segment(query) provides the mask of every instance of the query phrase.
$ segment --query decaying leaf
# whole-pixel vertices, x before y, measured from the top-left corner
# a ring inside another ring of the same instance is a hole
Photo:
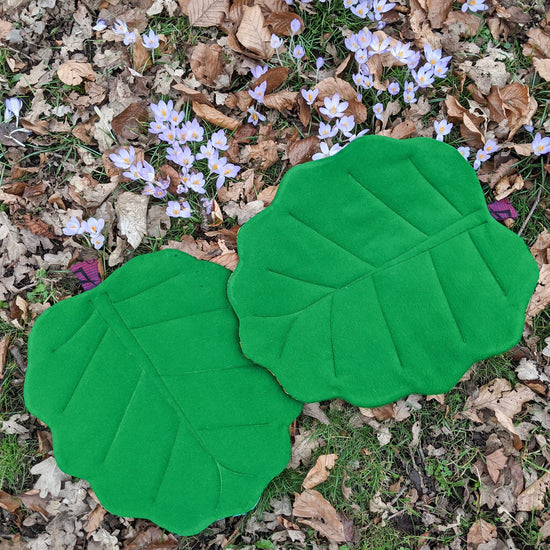
[[[311,489],[323,482],[328,478],[330,471],[334,466],[339,455],[333,454],[329,454],[327,455],[321,455],[312,469],[307,474],[302,485],[305,489]]]
[[[293,166],[309,161],[315,153],[319,151],[319,139],[315,136],[310,136],[304,139],[300,139],[291,144],[288,150],[288,155],[290,163]]]
[[[270,44],[271,34],[265,25],[265,21],[260,7],[256,5],[251,7],[243,6],[243,17],[236,36],[241,44],[246,48],[263,58],[268,59],[273,55],[274,51]]]
[[[81,61],[69,60],[64,63],[58,68],[57,73],[58,77],[63,83],[72,86],[80,85],[84,79],[89,80],[95,80],[96,75],[90,63]]]
[[[190,24],[197,27],[206,27],[215,26],[222,22],[225,15],[228,11],[229,5],[229,0],[188,0],[186,8]]]
[[[249,154],[249,159],[257,159],[261,161],[260,168],[265,170],[273,165],[279,160],[276,141],[270,140],[266,140],[258,143],[259,144],[246,146]]]
[[[30,473],[34,475],[40,475],[39,479],[34,483],[34,489],[40,490],[40,496],[45,497],[48,493],[54,497],[58,496],[61,490],[61,483],[68,480],[72,477],[64,473],[59,469],[55,460],[53,457],[48,457],[47,459],[37,464],[31,468]]]
[[[301,413],[316,419],[323,424],[328,425],[330,424],[330,420],[322,409],[319,402],[314,403],[305,403]]]
[[[495,526],[487,522],[483,519],[480,519],[471,526],[467,536],[467,540],[468,548],[476,549],[481,544],[486,543],[497,537],[497,530]]]
[[[477,414],[483,409],[489,409],[493,411],[498,422],[511,433],[517,435],[513,422],[514,415],[520,412],[523,404],[535,398],[534,392],[526,386],[519,384],[512,390],[510,382],[504,379],[498,378],[483,386],[479,391],[478,397],[469,397],[466,403],[465,408],[462,414],[473,421],[481,423],[483,421]]]
[[[313,451],[324,444],[320,438],[314,438],[311,431],[306,431],[295,436],[294,444],[292,445],[291,458],[287,466],[288,468],[297,469],[300,465],[300,463],[306,464],[310,457]]]
[[[529,322],[535,316],[545,309],[550,302],[550,259],[549,255],[550,243],[550,237],[545,229],[539,236],[534,244],[531,248],[531,252],[536,260],[539,267],[539,278],[535,290],[527,308],[526,314],[526,318]]]
[[[523,511],[530,512],[534,510],[542,510],[544,507],[544,501],[547,493],[550,487],[550,473],[546,472],[540,478],[530,485],[518,496],[517,503],[517,507],[519,511]]]
[[[145,195],[140,195],[130,192],[124,192],[118,198],[116,202],[115,208],[118,218],[118,228],[121,234],[127,238],[129,244],[135,249],[138,247],[147,231],[147,210],[149,197]]]
[[[336,542],[345,542],[346,538],[343,524],[339,518],[333,506],[317,491],[313,489],[308,489],[301,494],[295,493],[295,502],[293,508],[293,514],[298,518],[299,522],[308,525],[330,540]],[[301,519],[303,518],[312,518],[310,519]]]

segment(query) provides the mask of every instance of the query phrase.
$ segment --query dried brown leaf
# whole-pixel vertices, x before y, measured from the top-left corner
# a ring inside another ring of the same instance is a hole
[[[305,403],[301,413],[316,419],[320,422],[326,425],[330,425],[330,420],[322,409],[319,402],[314,403]]]
[[[333,506],[317,491],[313,489],[305,490],[302,494],[295,493],[295,502],[293,508],[293,515],[299,518],[311,518],[310,520],[306,519],[299,519],[299,522],[308,525],[330,540],[336,542],[345,542],[346,538],[343,524],[340,520]]]
[[[485,385],[480,389],[477,398],[469,397],[466,403],[465,408],[462,414],[474,421],[479,422],[483,422],[477,413],[483,409],[489,409],[493,411],[499,423],[512,434],[517,434],[513,422],[514,415],[520,412],[524,403],[532,400],[535,396],[534,392],[523,384],[519,384],[512,390],[509,382],[504,379],[498,378]]]
[[[296,435],[294,439],[294,443],[291,450],[291,458],[287,466],[289,469],[297,469],[301,463],[305,465],[309,459],[313,451],[322,445],[322,440],[317,437],[312,437],[312,431],[306,431]]]
[[[524,186],[524,181],[520,173],[509,175],[504,177],[499,180],[495,187],[495,200],[501,200],[507,197],[517,190],[521,190]]]
[[[305,489],[311,489],[328,479],[331,469],[333,468],[338,457],[336,454],[320,455],[316,463],[313,467],[307,474],[302,485]]]
[[[212,106],[212,103],[208,99],[202,92],[189,87],[183,84],[179,83],[174,85],[173,84],[173,88],[181,93],[184,99]]]
[[[193,101],[192,104],[192,108],[197,116],[206,121],[221,127],[231,130],[235,130],[240,126],[241,122],[225,115],[216,109],[208,105]]]
[[[199,27],[207,27],[220,25],[229,9],[229,0],[189,0],[186,7],[187,12],[189,17],[189,21],[192,26]]]
[[[544,501],[547,493],[550,487],[550,474],[548,472],[544,474],[536,481],[527,487],[517,498],[517,509],[520,511],[532,512],[534,510],[544,510]]]
[[[278,12],[273,12],[268,15],[265,20],[265,24],[271,27],[271,32],[278,35],[291,36],[292,32],[290,26],[291,22],[296,18],[300,23],[300,30],[295,34],[302,34],[304,27],[303,19],[296,13],[287,11],[283,12]]]
[[[310,137],[293,142],[288,149],[288,155],[290,163],[293,166],[309,161],[315,153],[319,151],[319,139],[315,136],[308,136]]]
[[[107,511],[100,505],[102,504],[97,504],[93,511],[89,514],[86,522],[84,528],[87,534],[87,538],[90,538],[93,532],[97,530],[102,522]]]
[[[190,63],[191,69],[196,79],[207,86],[214,86],[217,78],[222,74],[223,52],[222,48],[217,44],[206,44],[199,42],[195,47],[191,56]]]
[[[301,93],[297,95],[298,114],[300,121],[305,128],[308,128],[311,120],[311,107],[307,103]]]
[[[532,40],[530,40],[539,52],[540,52],[544,55],[539,55],[539,57],[543,57],[550,58],[550,34],[546,33],[543,29],[539,28],[533,28],[528,30],[526,34]],[[531,55],[528,51],[526,55]]]
[[[341,100],[348,101],[349,105],[345,113],[347,115],[353,115],[356,123],[359,124],[365,122],[367,115],[367,110],[365,105],[357,101],[357,95],[355,90],[351,84],[339,78],[331,77],[321,81],[314,87],[320,90],[314,105],[317,110],[323,106],[325,97],[331,97],[337,92]]]
[[[526,314],[526,318],[529,322],[535,316],[545,309],[548,304],[550,304],[550,264],[544,264],[540,269],[537,285],[527,308]]]
[[[133,69],[143,74],[144,72],[152,66],[152,62],[150,52],[143,44],[139,39],[134,43],[132,52],[133,60]]]
[[[296,100],[299,92],[283,91],[278,92],[274,93],[264,96],[264,102],[265,106],[271,109],[275,109],[282,113],[285,110],[289,110],[293,109],[296,105]]]
[[[27,213],[23,216],[24,224],[25,228],[32,232],[33,234],[49,238],[50,239],[56,239],[58,238],[55,234],[50,226],[43,221],[39,219],[33,219],[29,213]]]
[[[536,70],[544,81],[550,81],[550,58],[543,59],[536,57],[533,60],[533,64]]]
[[[550,234],[547,229],[544,229],[539,235],[530,250],[540,269],[544,264],[550,263],[550,256],[549,252],[550,244]]]
[[[469,549],[475,549],[481,544],[486,543],[497,537],[497,530],[495,526],[481,519],[473,524],[470,529],[467,536],[467,544]]]
[[[266,16],[273,12],[277,12],[277,13],[289,11],[289,5],[283,0],[254,0],[253,4],[259,5],[265,17]]]
[[[257,199],[262,201],[266,207],[271,204],[275,196],[278,189],[278,185],[276,186],[270,186],[262,190],[258,195]]]
[[[248,153],[250,159],[258,159],[262,161],[260,167],[265,170],[274,164],[279,160],[278,155],[276,142],[272,140],[265,140],[267,141],[262,141],[255,145],[251,145],[247,146]]]
[[[148,119],[148,111],[147,104],[143,102],[133,102],[118,115],[113,118],[111,124],[114,132],[119,140],[132,140],[137,139],[142,132],[141,129]]]
[[[4,367],[7,353],[9,345],[10,337],[8,336],[4,336],[0,342],[0,379],[4,378],[3,371]]]
[[[126,543],[124,547],[125,550],[169,550],[177,548],[179,546],[179,542],[173,534],[169,534],[158,527],[154,526],[150,526],[145,531],[141,531],[134,539]]]
[[[253,87],[260,86],[265,80],[266,86],[265,95],[269,94],[283,84],[287,78],[290,70],[286,67],[274,67],[269,69],[254,82]]]
[[[482,20],[473,13],[465,13],[461,11],[455,10],[450,12],[448,17],[445,22],[446,27],[450,26],[456,23],[463,29],[462,36],[475,36],[477,33]]]
[[[487,470],[490,476],[494,483],[497,483],[498,480],[502,471],[506,465],[508,458],[504,453],[504,449],[500,448],[495,451],[489,455],[485,457],[486,459]]]
[[[59,78],[63,83],[72,86],[80,85],[84,79],[89,80],[95,80],[96,76],[91,64],[87,62],[73,60],[69,60],[62,64],[57,70],[57,74]]]
[[[247,6],[250,7],[254,5],[255,1],[253,0],[234,0],[231,5],[228,16],[230,20],[238,26],[242,19],[244,13],[243,6]]]
[[[268,59],[273,55],[274,51],[270,44],[271,33],[265,25],[265,20],[260,7],[257,5],[251,7],[243,6],[244,11],[242,20],[237,32],[236,36],[239,41],[244,47],[263,58]]]
[[[21,505],[20,501],[11,495],[1,490],[0,491],[0,507],[6,510],[13,515],[16,511],[20,509]]]
[[[426,3],[427,11],[427,15],[431,25],[432,29],[438,29],[442,28],[444,23],[453,7],[453,0],[427,0]]]

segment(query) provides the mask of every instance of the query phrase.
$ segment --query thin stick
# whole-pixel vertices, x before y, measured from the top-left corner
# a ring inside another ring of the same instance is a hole
[[[541,186],[537,194],[537,195],[536,199],[529,212],[525,220],[517,234],[519,236],[521,236],[533,214],[541,199],[542,190],[542,186]]]

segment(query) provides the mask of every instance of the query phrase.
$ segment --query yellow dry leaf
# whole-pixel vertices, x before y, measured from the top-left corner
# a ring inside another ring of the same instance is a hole
[[[84,79],[89,80],[95,80],[96,76],[91,64],[87,62],[73,60],[69,60],[61,65],[57,70],[57,74],[60,80],[65,84],[72,86],[76,86],[83,82]]]

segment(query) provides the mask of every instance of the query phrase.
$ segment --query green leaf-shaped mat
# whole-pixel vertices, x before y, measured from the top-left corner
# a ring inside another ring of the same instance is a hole
[[[267,483],[285,467],[290,456],[289,423],[299,414],[301,405],[286,395],[268,371],[249,362],[239,348],[237,320],[225,295],[229,271],[217,265],[199,261],[178,251],[169,250],[135,258],[94,289],[59,303],[40,316],[31,332],[25,398],[29,410],[52,428],[56,460],[63,471],[88,480],[105,508],[118,515],[148,518],[178,534],[195,534],[219,518],[247,512],[255,505]]]
[[[246,356],[271,370],[289,394],[308,403],[338,396],[360,406],[379,406],[411,393],[434,394],[448,391],[473,362],[511,348],[521,337],[525,309],[538,277],[537,265],[522,240],[490,216],[475,173],[454,148],[432,139],[420,138],[400,141],[378,136],[358,138],[334,157],[295,167],[284,176],[273,205],[245,224],[238,234],[240,261],[229,282],[228,296],[240,320],[241,345]]]

